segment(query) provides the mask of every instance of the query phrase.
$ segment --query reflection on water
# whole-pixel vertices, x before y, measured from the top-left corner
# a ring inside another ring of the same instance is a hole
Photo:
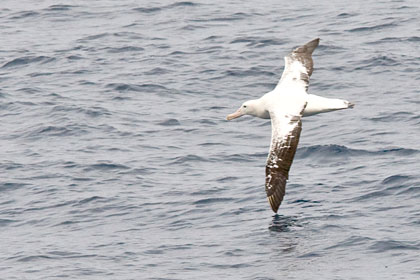
[[[286,216],[275,214],[273,217],[271,224],[269,227],[270,232],[271,231],[278,232],[288,232],[290,231],[290,227],[295,226],[300,226],[296,223],[298,222],[297,217],[291,216]]]
[[[270,226],[268,227],[273,244],[272,245],[272,256],[275,258],[279,257],[283,258],[289,253],[296,254],[294,252],[299,244],[301,239],[295,232],[296,228],[301,226],[298,217],[294,216],[287,216],[275,214],[272,218]]]

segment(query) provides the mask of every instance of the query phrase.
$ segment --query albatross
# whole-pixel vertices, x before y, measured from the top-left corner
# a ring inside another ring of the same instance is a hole
[[[249,115],[265,119],[271,119],[272,133],[271,143],[266,165],[266,169],[265,188],[268,200],[272,209],[276,214],[285,194],[286,183],[291,165],[297,148],[302,127],[302,117],[310,116],[316,114],[349,108],[353,108],[353,104],[346,100],[329,98],[308,94],[309,79],[313,71],[313,66],[312,53],[319,44],[320,39],[317,38],[295,49],[285,57],[285,65],[283,73],[279,82],[275,88],[258,99],[245,101],[237,111],[227,116],[227,120],[231,120],[245,115]]]

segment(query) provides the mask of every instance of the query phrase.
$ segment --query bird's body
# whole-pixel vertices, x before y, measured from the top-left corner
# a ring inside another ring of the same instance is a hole
[[[307,94],[307,105],[303,113],[302,117],[306,117],[322,113],[351,108],[355,105],[345,100],[339,99],[327,98],[319,96],[312,94]],[[269,103],[264,97],[273,92],[269,92],[260,98],[261,99],[252,100],[262,105],[257,107],[263,109],[251,115],[259,118],[266,119],[270,119],[270,115],[268,110],[266,108],[268,107]]]
[[[298,143],[302,126],[301,118],[307,116],[348,108],[352,108],[353,104],[345,100],[337,99],[332,99],[314,95],[307,93],[309,82],[313,69],[312,53],[319,43],[319,39],[315,39],[296,49],[285,58],[285,68],[279,83],[274,90],[267,93],[258,99],[247,101],[234,113],[227,116],[228,121],[246,114],[265,119],[271,119],[272,127],[272,136],[269,154],[267,159],[266,170],[266,182],[265,186],[268,199],[273,212],[277,212],[285,194],[285,188],[288,175]]]

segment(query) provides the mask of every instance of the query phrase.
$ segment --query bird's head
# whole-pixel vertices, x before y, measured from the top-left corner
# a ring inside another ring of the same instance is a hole
[[[226,118],[227,120],[231,120],[242,116],[245,115],[256,115],[257,113],[257,101],[255,100],[250,100],[245,102],[241,105],[241,106],[237,111],[233,113],[228,115]]]

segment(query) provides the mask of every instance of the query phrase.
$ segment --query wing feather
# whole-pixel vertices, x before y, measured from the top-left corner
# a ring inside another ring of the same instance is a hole
[[[274,113],[271,113],[272,125],[272,140],[266,166],[266,178],[265,187],[269,203],[273,211],[277,213],[279,207],[284,198],[286,185],[290,168],[297,148],[302,128],[301,115],[297,116],[285,115],[287,116],[279,116]]]
[[[309,84],[309,79],[312,74],[313,70],[313,65],[312,54],[315,49],[319,44],[319,37],[309,42],[304,45],[297,48],[285,57],[285,66],[284,71],[280,80],[276,88],[289,83],[294,83],[304,87],[306,91]]]

